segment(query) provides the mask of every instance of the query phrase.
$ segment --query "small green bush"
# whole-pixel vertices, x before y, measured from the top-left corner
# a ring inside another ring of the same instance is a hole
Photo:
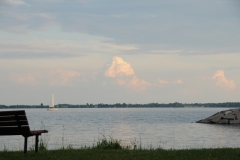
[[[39,149],[40,151],[47,150],[47,145],[48,143],[44,141],[42,137],[41,137],[39,145]]]
[[[110,139],[107,139],[105,136],[104,138],[99,140],[96,145],[93,145],[92,149],[113,149],[117,150],[116,149],[120,150],[125,148],[127,148],[121,145],[121,140],[117,140],[112,138],[111,136]]]

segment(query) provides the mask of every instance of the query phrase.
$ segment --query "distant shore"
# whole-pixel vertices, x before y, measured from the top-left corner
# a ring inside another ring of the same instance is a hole
[[[176,102],[174,103],[170,103],[166,104],[162,103],[158,103],[138,104],[128,104],[124,103],[108,104],[102,104],[104,103],[96,104],[59,104],[54,107],[59,108],[239,108],[240,106],[240,102],[234,102],[214,103],[180,103]],[[20,108],[47,108],[50,106],[41,104],[39,105],[0,105],[0,109]]]

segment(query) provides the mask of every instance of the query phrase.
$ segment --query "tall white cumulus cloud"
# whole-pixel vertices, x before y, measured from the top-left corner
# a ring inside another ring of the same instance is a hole
[[[148,86],[152,85],[150,83],[138,78],[134,73],[134,71],[130,64],[125,61],[120,57],[113,57],[112,62],[108,69],[105,72],[105,76],[113,78],[115,83],[121,86],[123,86],[128,88],[132,90],[137,92],[141,92],[145,90],[147,86]]]
[[[106,76],[114,78],[116,77],[129,76],[134,75],[134,71],[129,63],[125,62],[121,57],[113,57],[112,62],[110,66],[105,73]]]
[[[218,70],[212,77],[212,79],[216,81],[216,86],[222,87],[230,89],[235,89],[236,87],[236,85],[234,81],[233,80],[229,80],[226,78],[223,70]]]

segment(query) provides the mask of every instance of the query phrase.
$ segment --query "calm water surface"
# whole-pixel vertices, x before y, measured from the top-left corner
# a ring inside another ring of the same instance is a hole
[[[231,126],[229,125],[216,125],[192,123],[209,116],[219,111],[226,110],[226,108],[121,108],[99,109],[101,108],[83,109],[78,109],[59,109],[59,111],[51,112],[44,109],[25,109],[30,124],[31,130],[38,129],[46,129],[50,132],[47,134],[42,134],[42,138],[46,139],[48,143],[48,148],[55,149],[71,144],[75,148],[87,145],[91,145],[99,139],[103,138],[103,135],[107,137],[111,136],[115,139],[122,140],[123,143],[128,144],[135,142],[141,143],[144,148],[153,147],[155,148],[160,147],[166,149],[204,148],[231,147],[240,147],[240,125]],[[0,136],[0,149],[3,151],[4,147],[11,150],[22,150],[24,138],[21,136]],[[34,144],[34,139],[29,137],[29,147]]]

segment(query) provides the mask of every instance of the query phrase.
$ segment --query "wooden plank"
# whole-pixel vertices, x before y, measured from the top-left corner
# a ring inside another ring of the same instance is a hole
[[[0,122],[0,126],[18,126],[18,122],[16,121],[7,121],[3,122]],[[19,122],[21,126],[28,126],[28,124],[29,126],[28,121],[21,121]]]
[[[33,135],[41,135],[41,133],[48,133],[48,131],[46,130],[33,130],[29,132]]]
[[[12,111],[2,111],[0,112],[0,116],[2,116],[15,115],[17,111],[18,115],[26,115],[25,110],[14,110]]]
[[[16,121],[17,120],[16,117],[11,115],[12,116],[8,116],[0,117],[0,122],[3,121]],[[27,118],[26,116],[18,116],[19,120],[22,121],[20,120],[25,120],[26,122]]]
[[[0,130],[0,134],[1,136],[8,135],[25,135],[29,136],[40,135],[43,133],[48,133],[48,131],[46,130],[36,130],[32,131],[23,133],[19,131],[15,132],[1,132]]]
[[[4,136],[13,135],[22,135],[22,133],[20,132],[0,132],[0,136]]]
[[[30,133],[30,129],[29,126],[24,126],[20,128],[16,127],[0,127],[0,133],[4,134],[5,133],[17,132],[18,133]]]

